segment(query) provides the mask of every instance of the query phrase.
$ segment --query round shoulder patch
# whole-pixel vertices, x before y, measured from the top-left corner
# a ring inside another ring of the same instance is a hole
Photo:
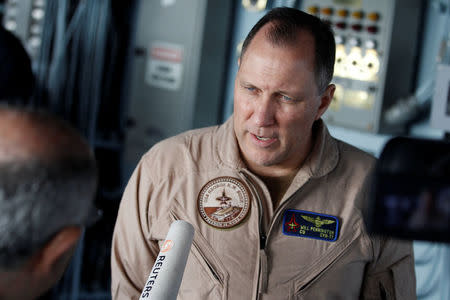
[[[238,179],[231,177],[219,177],[210,181],[205,185],[202,188],[198,196],[198,208],[201,216],[205,222],[214,227],[224,229],[234,227],[246,218],[250,208],[250,195],[246,186]]]

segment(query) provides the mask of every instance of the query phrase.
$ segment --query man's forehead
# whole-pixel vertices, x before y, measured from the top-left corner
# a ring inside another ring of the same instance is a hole
[[[248,54],[253,52],[254,50],[262,45],[270,46],[274,48],[285,49],[296,49],[293,53],[297,53],[299,56],[307,54],[307,55],[313,62],[315,58],[315,39],[313,35],[308,31],[304,29],[300,29],[296,30],[295,34],[290,38],[282,39],[277,39],[271,38],[271,32],[273,25],[272,23],[268,23],[261,28],[255,35],[245,50],[245,51],[240,59],[240,64],[245,59]]]
[[[251,72],[259,66],[267,66],[276,69],[282,68],[285,71],[296,69],[302,69],[314,72],[315,67],[314,62],[315,53],[314,52],[314,43],[312,43],[312,36],[309,34],[300,36],[295,43],[281,44],[275,44],[266,38],[263,31],[260,36],[259,32],[252,41],[240,61],[240,65],[245,65],[248,61],[251,65],[245,70]]]

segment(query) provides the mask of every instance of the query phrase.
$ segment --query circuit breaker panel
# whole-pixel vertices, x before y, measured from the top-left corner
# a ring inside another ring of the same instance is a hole
[[[336,43],[336,60],[333,81],[336,85],[336,90],[334,98],[330,107],[324,116],[324,120],[329,124],[375,133],[394,133],[401,130],[396,128],[385,121],[385,112],[400,99],[406,97],[412,93],[417,55],[417,43],[420,26],[421,0],[380,0],[376,1],[364,0],[304,0],[301,4],[301,9],[331,23],[334,31]]]
[[[124,160],[127,166],[133,169],[142,155],[154,144],[162,139],[190,129],[218,124],[222,101],[222,91],[224,71],[226,65],[228,34],[231,22],[232,6],[230,1],[199,0],[191,1],[180,1],[168,0],[154,1],[140,0],[138,6],[136,20],[135,38],[133,56],[131,60],[130,84],[128,94],[127,125]]]

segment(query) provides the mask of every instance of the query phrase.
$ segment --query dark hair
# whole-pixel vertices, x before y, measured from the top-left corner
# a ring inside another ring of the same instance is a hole
[[[15,103],[13,100],[21,101],[18,103],[26,103],[32,94],[35,82],[35,79],[32,71],[31,60],[21,42],[15,35],[4,28],[0,24],[0,63],[1,67],[0,72],[0,100],[5,101],[9,99],[11,103]]]
[[[316,17],[296,9],[285,7],[279,7],[271,10],[254,25],[244,41],[241,53],[241,60],[254,37],[263,26],[269,23],[272,25],[269,29],[266,37],[270,43],[284,45],[294,43],[297,38],[297,33],[302,30],[306,30],[313,35],[315,42],[315,76],[317,85],[319,92],[323,92],[331,81],[334,69],[335,53],[335,43],[333,31],[328,23],[322,21]]]

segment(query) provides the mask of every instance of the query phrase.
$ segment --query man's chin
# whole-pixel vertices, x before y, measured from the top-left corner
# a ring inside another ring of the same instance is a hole
[[[276,164],[276,160],[272,158],[268,157],[260,157],[258,158],[253,160],[252,163],[257,166],[262,167],[270,167],[275,165]]]
[[[276,156],[273,149],[260,149],[262,148],[257,149],[252,145],[247,145],[247,151],[240,153],[244,153],[244,156],[247,161],[248,164],[259,167],[269,167],[277,164],[279,161]]]

